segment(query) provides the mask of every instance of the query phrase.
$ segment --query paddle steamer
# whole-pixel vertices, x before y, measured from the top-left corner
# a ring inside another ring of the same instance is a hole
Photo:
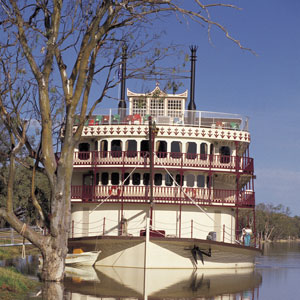
[[[116,109],[111,108],[89,118],[85,124],[81,140],[74,153],[74,170],[72,184],[72,227],[70,231],[69,248],[81,248],[85,250],[102,250],[96,265],[104,266],[150,268],[228,268],[253,267],[255,256],[261,252],[256,246],[255,233],[255,217],[254,170],[253,159],[249,156],[250,134],[248,128],[248,118],[241,115],[201,111],[197,110],[194,98],[196,47],[191,47],[191,86],[188,106],[188,92],[168,94],[161,90],[158,84],[150,93],[137,93],[127,89],[128,103],[125,99],[126,53],[123,53],[121,92],[121,99]],[[246,232],[252,232],[250,244],[245,245],[241,237],[243,227],[249,227]]]

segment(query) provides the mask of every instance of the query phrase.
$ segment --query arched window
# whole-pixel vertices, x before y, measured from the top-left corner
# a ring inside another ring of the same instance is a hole
[[[157,157],[161,158],[165,158],[167,155],[167,142],[165,141],[157,141],[156,144],[156,153]]]
[[[212,187],[212,179],[211,181],[212,177],[208,176],[206,178],[206,184],[207,188],[208,188]]]
[[[144,157],[149,157],[149,141],[147,140],[142,140],[141,143],[141,156]]]
[[[108,183],[109,176],[107,172],[103,172],[102,174],[101,172],[101,184],[103,185],[107,185]]]
[[[186,178],[187,178],[186,181],[186,185],[189,187],[194,187],[195,176],[192,174],[188,174]]]
[[[143,185],[148,186],[150,183],[150,174],[148,173],[144,173],[143,176]]]
[[[177,174],[175,178],[176,183],[180,186],[182,185],[183,187],[184,183],[184,176],[182,176],[179,174]]]
[[[95,141],[94,144],[94,150],[97,151],[98,151],[98,141]]]
[[[88,143],[80,143],[78,146],[79,153],[78,154],[78,158],[82,160],[88,160],[90,157],[90,144]]]
[[[123,179],[124,185],[129,185],[130,181],[130,175],[129,177],[130,173],[124,173],[124,175]]]
[[[207,151],[208,147],[206,143],[201,143],[200,146],[200,159],[202,160],[206,160],[207,158]]]
[[[121,140],[112,140],[111,145],[111,156],[114,157],[121,157],[122,155],[122,144]]]
[[[114,171],[111,175],[111,184],[114,185],[119,185],[119,173],[115,172]]]
[[[197,156],[197,146],[195,142],[190,142],[188,143],[187,144],[187,151],[186,158],[189,159],[195,159]]]
[[[132,176],[132,184],[135,185],[140,185],[140,180],[141,178],[140,173],[133,173]]]
[[[94,174],[91,172],[87,173],[89,174],[84,174],[83,177],[83,198],[87,200],[87,199],[91,200],[93,196],[93,192],[94,178]]]
[[[84,174],[83,177],[83,185],[86,186],[92,186],[94,183],[94,178],[93,173],[87,173],[89,174]]]
[[[173,181],[172,177],[168,174],[166,174],[165,177],[165,185],[168,186],[172,186],[173,185]]]
[[[162,174],[158,173],[154,174],[154,184],[157,186],[161,186],[162,184]]]
[[[205,176],[203,175],[198,175],[197,178],[197,187],[204,188],[205,186]]]
[[[221,146],[219,152],[220,150],[220,162],[223,163],[229,163],[230,161],[230,148],[227,146]]]
[[[182,149],[182,145],[181,142],[175,141],[174,140],[171,144],[171,157],[174,158],[180,158],[181,156]]]
[[[210,155],[213,155],[214,151],[214,145],[212,144],[210,144]]]
[[[126,151],[127,151],[126,153],[127,157],[136,157],[137,155],[137,141],[135,140],[128,140],[126,143]]]
[[[101,140],[100,145],[100,156],[103,158],[107,157],[108,145],[108,144],[107,140]]]

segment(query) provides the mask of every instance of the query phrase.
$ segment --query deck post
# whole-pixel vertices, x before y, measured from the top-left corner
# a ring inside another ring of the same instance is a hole
[[[149,155],[150,161],[150,205],[149,209],[150,223],[151,228],[153,224],[153,207],[154,203],[153,198],[153,192],[154,184],[153,186],[154,176],[154,145],[155,141],[156,127],[152,120],[152,116],[149,116],[148,121],[149,119],[149,151],[150,157]]]
[[[105,234],[105,216],[103,219],[103,237]]]
[[[145,243],[144,260],[144,268],[147,269],[148,267],[148,254],[149,250],[148,247],[149,249],[150,233],[150,219],[148,216],[146,219],[146,234]]]

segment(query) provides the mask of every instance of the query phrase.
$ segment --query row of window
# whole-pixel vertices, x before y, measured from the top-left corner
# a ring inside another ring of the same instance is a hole
[[[137,186],[142,185],[146,186],[150,185],[150,173],[134,173],[130,175],[130,173],[124,173],[124,178],[122,179],[121,173],[114,172],[110,173],[106,172],[96,173],[96,180],[94,184],[94,174],[87,174],[83,175],[83,185],[109,185],[109,179],[111,185],[122,185],[123,180],[125,185],[133,185]],[[179,174],[171,175],[167,174],[155,173],[153,182],[155,186],[173,186],[177,185],[191,187],[198,187],[200,188],[209,187],[210,181],[210,177],[205,175],[198,175],[188,174],[185,176]]]
[[[110,146],[111,151],[116,153],[120,153],[124,149],[127,153],[127,155],[136,156],[138,149],[138,142],[135,140],[127,140],[124,144],[122,140],[115,139],[111,141]],[[203,142],[199,146],[194,142],[189,142],[185,144],[186,149],[186,153],[192,157],[198,153],[204,156],[208,154],[208,144]],[[162,153],[168,153],[168,145],[166,141],[156,141],[155,146],[155,152]],[[172,141],[170,144],[170,153],[182,153],[182,143],[178,141]],[[142,140],[140,143],[139,148],[141,152],[149,152],[149,140]],[[220,155],[229,156],[231,152],[229,146],[220,146],[219,151]],[[90,151],[90,143],[80,143],[78,148],[79,152],[86,152]],[[100,151],[104,152],[108,151],[108,140],[100,140]],[[210,143],[209,150],[209,154],[213,154],[214,150],[214,145]],[[98,150],[98,142],[95,143],[95,149]],[[125,144],[125,147],[122,145]]]

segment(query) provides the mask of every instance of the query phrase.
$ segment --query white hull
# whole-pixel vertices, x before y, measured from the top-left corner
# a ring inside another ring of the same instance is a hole
[[[255,257],[260,254],[259,250],[254,248],[219,242],[195,239],[157,238],[151,238],[148,242],[145,237],[107,237],[74,239],[69,241],[69,247],[84,247],[95,247],[101,251],[101,255],[95,264],[96,266],[113,267],[123,267],[153,269],[216,269],[253,268]],[[193,248],[196,247],[201,251],[201,254],[197,253],[197,260],[193,254]]]

